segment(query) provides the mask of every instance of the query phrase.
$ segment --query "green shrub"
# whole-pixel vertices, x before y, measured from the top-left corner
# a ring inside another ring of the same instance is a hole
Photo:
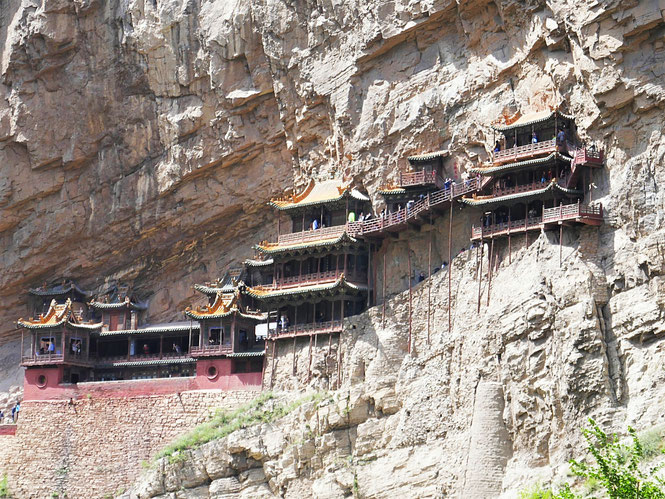
[[[553,493],[548,489],[543,489],[540,483],[536,483],[527,489],[519,492],[518,499],[553,499]]]
[[[587,450],[592,459],[592,463],[570,460],[571,470],[576,476],[587,479],[587,483],[594,480],[604,491],[610,499],[665,499],[665,493],[662,488],[665,484],[663,480],[656,475],[659,467],[652,468],[646,473],[640,469],[639,464],[645,457],[645,452],[641,442],[633,428],[629,427],[630,443],[626,444],[621,443],[616,435],[608,435],[597,425],[593,419],[589,419],[590,427],[581,429],[587,444]],[[568,484],[555,496],[559,499],[574,499],[575,497]],[[654,439],[649,437],[650,443]]]
[[[8,479],[7,474],[3,474],[3,476],[1,480],[0,481],[0,498],[10,498],[12,497],[9,489],[8,483]]]
[[[659,427],[641,432],[637,435],[643,452],[643,458],[646,460],[652,459],[658,455],[663,453],[663,427]]]
[[[186,459],[185,455],[180,452],[190,449],[194,449],[208,442],[225,437],[237,430],[261,423],[268,423],[276,420],[288,414],[307,402],[320,401],[324,394],[316,393],[304,396],[286,405],[282,404],[270,408],[266,407],[267,402],[274,399],[274,395],[270,392],[265,392],[251,402],[230,413],[219,411],[213,416],[211,420],[198,426],[191,431],[183,435],[156,454],[155,460],[164,457],[169,457],[170,462]]]

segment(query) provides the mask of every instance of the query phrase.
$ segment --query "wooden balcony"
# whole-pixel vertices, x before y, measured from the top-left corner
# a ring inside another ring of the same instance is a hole
[[[493,165],[514,161],[523,160],[538,156],[543,156],[559,150],[560,149],[555,139],[551,139],[551,140],[539,142],[511,148],[500,151],[494,152],[493,157]]]
[[[220,345],[212,345],[196,346],[192,346],[190,351],[190,355],[195,358],[200,357],[210,357],[226,355],[232,353],[232,348],[231,344],[222,344]]]
[[[343,323],[340,319],[335,321],[329,321],[318,323],[297,324],[284,329],[277,328],[279,329],[269,331],[268,339],[272,339],[291,338],[299,336],[307,336],[321,334],[329,334],[341,332],[343,329]]]
[[[26,355],[22,356],[21,366],[28,366],[58,364],[64,363],[65,357],[62,353],[46,354],[42,354],[36,353],[33,355]]]
[[[604,162],[604,150],[593,150],[589,148],[582,147],[576,150],[573,159],[573,165],[593,166],[603,166]]]
[[[399,180],[399,186],[403,188],[417,186],[426,186],[433,185],[441,189],[444,185],[444,181],[435,171],[428,172],[424,171],[412,172],[408,172],[400,173]]]
[[[505,236],[511,234],[524,233],[531,230],[539,230],[550,224],[558,224],[566,222],[571,222],[582,223],[588,225],[598,225],[602,224],[603,218],[603,213],[602,204],[590,206],[576,203],[544,209],[541,217],[531,217],[526,219],[494,224],[489,226],[481,227],[473,226],[472,231],[471,240],[474,241],[489,238]]]

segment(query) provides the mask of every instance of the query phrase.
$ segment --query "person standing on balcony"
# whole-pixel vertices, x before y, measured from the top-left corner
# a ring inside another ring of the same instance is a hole
[[[55,352],[55,346],[54,341],[50,341],[48,347],[48,354],[54,354]]]
[[[495,152],[499,152],[501,150],[500,143],[498,140],[495,142],[494,151]]]
[[[532,137],[531,141],[533,145],[534,144],[538,143],[538,139],[536,133],[534,132],[532,132]]]
[[[563,129],[559,131],[557,135],[557,144],[562,145],[565,143],[565,132]]]
[[[350,211],[348,215],[348,222],[351,223],[355,222],[356,220],[356,215],[354,211]]]
[[[312,226],[313,230],[316,230],[320,228],[320,225],[318,219],[314,218],[312,222]]]

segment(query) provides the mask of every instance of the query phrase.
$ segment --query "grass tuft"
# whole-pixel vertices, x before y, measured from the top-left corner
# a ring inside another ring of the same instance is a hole
[[[285,416],[306,403],[312,401],[319,402],[325,395],[321,393],[315,393],[304,396],[288,404],[284,404],[268,406],[268,402],[275,398],[272,392],[265,392],[249,403],[242,406],[230,413],[218,411],[213,415],[211,420],[200,425],[171,443],[155,455],[154,461],[168,456],[170,463],[187,459],[182,452],[191,449],[195,449],[208,442],[223,438],[240,429],[247,428],[260,423],[269,423]]]

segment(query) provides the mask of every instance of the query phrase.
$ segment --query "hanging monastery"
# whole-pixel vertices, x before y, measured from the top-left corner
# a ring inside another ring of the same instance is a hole
[[[579,142],[573,118],[556,109],[505,120],[494,126],[495,142],[489,163],[474,168],[459,178],[445,179],[444,151],[409,157],[410,171],[400,172],[397,184],[383,187],[378,193],[386,203],[382,213],[373,213],[371,199],[350,178],[310,182],[303,192],[270,201],[277,217],[278,240],[257,243],[254,255],[213,283],[193,286],[207,298],[207,305],[184,310],[184,321],[155,325],[146,322],[147,305],[121,285],[95,297],[69,280],[29,290],[32,318],[17,320],[23,331],[21,364],[25,367],[24,400],[75,399],[79,386],[113,386],[122,391],[122,382],[153,379],[163,378],[173,382],[160,384],[161,391],[261,389],[274,386],[276,361],[289,362],[288,351],[293,351],[292,370],[306,369],[310,381],[312,344],[325,347],[330,355],[333,341],[340,342],[347,318],[386,301],[386,263],[377,256],[383,244],[409,229],[417,230],[445,213],[452,220],[455,205],[476,212],[477,223],[468,228],[472,247],[484,253],[486,244],[493,263],[495,244],[504,244],[510,261],[514,237],[527,246],[542,230],[558,230],[560,245],[564,227],[572,224],[601,225],[603,218],[602,206],[592,200],[591,171],[603,167],[603,152]],[[330,389],[340,385],[341,349],[336,358],[326,358],[326,368],[339,373]],[[308,366],[296,366],[295,353],[298,343],[309,351]],[[409,290],[416,277],[409,267]],[[409,320],[408,344],[411,349],[411,325]],[[448,245],[448,263],[454,258]],[[427,277],[434,269],[430,260]]]

